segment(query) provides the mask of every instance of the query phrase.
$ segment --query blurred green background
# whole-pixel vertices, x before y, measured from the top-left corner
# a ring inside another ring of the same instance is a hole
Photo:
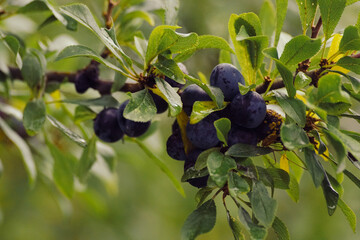
[[[58,240],[62,239],[81,240],[171,240],[180,239],[180,230],[185,219],[196,207],[194,197],[197,190],[187,184],[183,184],[186,194],[186,199],[177,192],[168,179],[135,144],[119,142],[111,145],[116,150],[114,161],[114,175],[100,170],[88,179],[88,186],[77,184],[77,191],[71,200],[65,198],[49,180],[46,174],[39,176],[35,187],[30,189],[18,149],[0,133],[0,158],[3,164],[3,174],[0,179],[0,240]],[[300,184],[300,200],[295,204],[284,191],[276,191],[275,196],[278,201],[278,215],[288,227],[292,240],[335,240],[340,239],[347,240],[360,239],[360,233],[353,233],[339,208],[332,217],[328,216],[321,188],[315,189],[308,173],[305,174]],[[227,23],[230,15],[251,11],[258,13],[263,1],[229,0],[180,0],[179,23],[182,32],[195,32],[199,34],[211,34],[227,38]],[[46,18],[41,14],[29,14],[10,18],[0,24],[2,29],[14,31],[25,39],[29,46],[38,47],[44,44],[55,50],[76,42],[101,51],[102,46],[95,36],[80,25],[77,32],[70,32],[56,22],[36,32],[36,26]],[[168,119],[166,113],[156,117],[157,131],[144,141],[169,167],[179,180],[182,174],[183,163],[171,159],[166,153],[165,144],[171,130],[172,119]],[[190,73],[195,75],[199,70],[209,77],[211,70],[218,62],[219,50],[202,50],[185,62]],[[227,223],[224,208],[218,200],[218,213],[216,226],[210,233],[202,235],[198,239],[207,240],[232,239],[232,235]],[[290,0],[284,31],[293,36],[301,34],[301,27],[296,2]],[[45,169],[52,160],[43,144],[43,136],[28,139],[35,153],[37,167]],[[360,190],[351,182],[345,178],[344,183],[345,193],[343,199],[355,212],[360,218]],[[79,58],[48,64],[49,69],[76,71],[87,64],[88,60]],[[52,137],[52,141],[57,141],[59,145],[80,155],[81,149],[69,141],[47,123],[45,127]],[[341,31],[345,26],[356,23],[360,8],[358,3],[346,9],[337,30]],[[104,4],[101,0],[83,1],[100,20]],[[71,121],[62,115],[62,110],[54,108],[51,113],[69,127],[73,127]],[[72,84],[65,84],[62,88],[62,94],[69,96],[76,96]],[[355,123],[350,121],[342,123],[345,129],[359,130]],[[102,68],[102,76],[109,79],[113,77],[113,73]],[[0,44],[1,59],[8,58],[4,46]],[[147,35],[152,28],[145,23],[142,28]],[[8,1],[9,4],[23,4],[24,1]],[[236,212],[235,206],[228,202],[234,216]],[[74,2],[56,0],[58,5]],[[145,5],[151,8],[152,0],[146,0]],[[97,93],[89,91],[86,95],[94,97]],[[125,94],[115,95],[119,99],[125,99]],[[270,231],[268,239],[275,239],[274,234]],[[91,122],[87,122],[88,129],[91,133]],[[21,83],[17,83],[20,89],[26,89]],[[70,105],[69,110],[74,111]]]

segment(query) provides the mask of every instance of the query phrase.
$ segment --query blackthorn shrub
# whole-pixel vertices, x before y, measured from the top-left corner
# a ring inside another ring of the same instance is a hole
[[[261,124],[265,117],[266,113],[266,105],[264,100],[261,95],[254,91],[250,91],[245,95],[237,94],[230,104],[230,120],[235,124],[242,127],[251,128],[255,128]]]
[[[257,146],[257,135],[255,130],[253,129],[249,129],[242,127],[236,126],[238,125],[233,125],[230,130],[228,134],[228,145],[231,146],[235,144],[239,143],[251,145]]]
[[[118,123],[117,118],[117,109],[115,108],[107,108],[103,110],[96,116],[96,117],[94,121],[94,126],[93,124],[95,134],[102,140],[106,142],[115,142],[119,140],[123,137],[124,133],[121,129]]]
[[[211,74],[210,79],[210,85],[217,87],[221,89],[224,95],[224,100],[227,101],[231,101],[239,92],[238,82],[245,86],[245,81],[243,76],[242,75],[233,65],[227,63],[223,63],[214,67]]]
[[[127,119],[123,116],[124,110],[129,101],[128,99],[127,101],[123,102],[119,108],[117,112],[117,119],[120,127],[125,134],[130,137],[136,137],[140,136],[146,132],[150,126],[151,122],[150,121],[146,122],[137,122]]]

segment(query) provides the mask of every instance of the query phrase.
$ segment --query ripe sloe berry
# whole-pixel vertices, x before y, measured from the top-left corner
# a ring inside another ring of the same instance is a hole
[[[176,133],[173,133],[168,139],[166,144],[167,148],[167,152],[170,157],[176,160],[185,160],[186,158],[185,149],[184,151],[184,146],[180,132]]]
[[[213,122],[219,118],[216,114],[213,113],[208,116],[199,122],[195,124],[192,124],[188,123],[186,127],[186,130],[187,136],[190,142],[195,146],[201,149],[207,149],[213,147],[215,147],[219,142],[219,138],[218,140],[216,129]]]
[[[257,146],[257,136],[256,132],[252,129],[249,129],[233,125],[230,130],[228,134],[228,145],[231,146],[235,144],[239,143]]]
[[[150,121],[146,122],[137,122],[127,119],[123,116],[124,110],[129,101],[130,100],[128,100],[123,103],[122,103],[117,112],[117,117],[118,123],[123,132],[127,135],[131,137],[137,137],[145,133],[150,126],[151,122]]]
[[[244,76],[243,78],[242,74],[232,65],[227,63],[223,63],[214,67],[211,74],[210,79],[210,85],[217,87],[221,89],[224,95],[224,100],[227,101],[231,101],[239,92],[238,82],[245,86]]]
[[[184,171],[194,166],[198,157],[202,151],[202,150],[197,149],[193,149],[188,155],[185,161],[184,166]],[[199,188],[205,187],[207,184],[208,179],[209,175],[204,176],[187,180],[191,185],[196,187]]]
[[[245,95],[237,94],[230,104],[230,113],[231,111],[230,119],[233,123],[243,127],[250,128],[255,128],[261,124],[265,117],[266,111],[266,105],[264,100],[261,95],[256,92],[250,91]]]
[[[93,65],[89,65],[89,66],[82,70],[77,72],[74,83],[75,85],[76,91],[81,94],[87,91],[88,88],[93,87],[95,86],[99,76],[99,71],[98,67]]]
[[[95,134],[102,140],[106,142],[115,142],[119,140],[123,137],[124,133],[121,129],[118,123],[117,118],[117,109],[115,108],[109,108],[102,110],[96,117],[94,121],[94,126],[93,124]]]
[[[183,109],[188,116],[192,115],[191,114],[193,105],[195,101],[211,101],[211,99],[204,90],[197,85],[195,84],[191,84],[183,91],[181,95],[181,99],[183,103]]]
[[[157,114],[159,114],[165,112],[168,108],[168,103],[162,98],[160,96],[156,94],[151,91],[149,91],[149,92],[153,99],[156,107],[157,109]]]

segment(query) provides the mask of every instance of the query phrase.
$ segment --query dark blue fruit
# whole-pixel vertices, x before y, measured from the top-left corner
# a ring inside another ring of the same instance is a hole
[[[221,89],[224,95],[224,100],[227,101],[231,101],[239,92],[238,82],[245,86],[244,76],[243,78],[242,74],[232,65],[227,63],[223,63],[214,67],[211,74],[210,79],[210,85],[217,87]]]
[[[235,97],[230,104],[230,111],[231,113],[230,118],[231,122],[239,126],[249,128],[255,128],[261,124],[265,117],[266,113],[266,105],[264,100],[261,95],[254,91],[250,91],[244,96],[239,93]]]
[[[228,134],[228,145],[231,146],[235,144],[239,143],[257,146],[257,135],[255,130],[236,126],[237,125],[233,125],[230,130]]]
[[[206,149],[217,146],[219,142],[219,141],[214,123],[215,119],[216,120],[220,118],[215,114],[211,114],[199,122],[195,124],[192,124],[188,123],[186,127],[186,130],[187,136],[189,140],[192,144],[198,148],[202,149]]]
[[[95,86],[99,76],[99,70],[97,66],[95,66],[91,65],[86,68],[76,73],[74,84],[75,84],[76,91],[81,94],[87,91],[88,88],[93,87]]]
[[[93,124],[95,134],[99,137],[98,138],[106,142],[115,142],[119,140],[123,137],[124,133],[121,129],[118,123],[117,118],[117,109],[115,108],[108,108],[103,110],[97,115],[97,116],[94,121],[94,126]]]
[[[198,157],[202,151],[203,150],[195,149],[189,153],[185,161],[184,167],[184,171],[194,166]],[[207,184],[208,179],[209,175],[207,175],[205,176],[191,179],[187,180],[192,186],[199,188],[205,187]]]
[[[175,133],[180,133],[180,128],[178,123],[176,119],[172,125],[172,131],[173,135]]]
[[[130,100],[128,100],[121,104],[121,105],[117,112],[117,117],[118,123],[123,132],[127,135],[131,137],[137,137],[145,133],[150,126],[151,122],[150,121],[146,122],[136,122],[125,118],[123,115],[124,110],[129,101]]]
[[[182,84],[177,82],[176,81],[165,76],[165,81],[169,83],[172,87],[181,88],[186,84]],[[184,74],[188,74],[188,72],[185,65],[181,63],[178,63],[178,65],[180,69]]]
[[[167,148],[167,152],[170,157],[176,160],[185,160],[186,158],[185,149],[184,151],[184,146],[181,135],[180,133],[173,133],[168,139],[166,144]]]
[[[193,105],[195,101],[211,101],[211,99],[204,90],[197,85],[193,84],[191,84],[183,91],[181,95],[181,99],[183,104],[183,109],[188,116],[192,115],[191,114]]]
[[[157,114],[159,114],[165,112],[168,108],[168,103],[162,98],[156,94],[151,91],[149,91],[149,92],[153,99],[156,107],[157,109]]]

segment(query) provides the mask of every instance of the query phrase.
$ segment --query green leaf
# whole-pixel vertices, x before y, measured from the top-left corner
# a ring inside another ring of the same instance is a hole
[[[175,116],[179,114],[181,112],[182,108],[182,102],[180,97],[176,92],[171,86],[171,85],[162,79],[156,77],[155,80],[157,87],[161,92],[164,96],[167,103],[168,101],[169,105],[170,113],[171,116]]]
[[[346,0],[338,0],[334,1],[324,0],[318,0],[318,2],[322,19],[324,35],[325,35],[325,40],[328,40],[331,36],[341,17],[346,5]]]
[[[276,64],[276,66],[280,74],[283,79],[284,84],[288,94],[290,98],[294,98],[294,97],[296,94],[296,90],[294,86],[293,77],[293,75],[291,71],[282,63],[278,60],[274,59]]]
[[[96,115],[96,113],[94,112],[89,108],[85,106],[80,105],[75,108],[74,121],[77,124],[84,121],[91,120],[95,119]]]
[[[327,70],[327,71],[337,73],[345,77],[351,82],[352,88],[356,94],[360,92],[360,81],[359,79],[352,76],[346,74],[340,71],[331,70]]]
[[[324,195],[326,200],[328,212],[329,216],[333,215],[334,211],[335,212],[337,204],[339,198],[339,194],[334,190],[326,174],[324,174],[324,178],[321,185],[323,192]]]
[[[274,6],[271,0],[265,0],[262,5],[262,6],[260,10],[259,17],[263,31],[264,34],[270,39],[271,39],[273,34],[275,30],[276,22],[276,14]]]
[[[154,101],[152,97],[147,89],[142,90],[135,93],[131,93],[131,98],[129,102],[126,106],[124,112],[124,117],[127,119],[138,122],[146,122],[152,120],[156,114],[157,110]]]
[[[340,76],[333,74],[329,74],[320,78],[318,85],[318,89],[316,99],[316,105],[326,110],[329,114],[334,115],[338,115],[348,110],[351,105],[350,100],[350,96],[345,92],[341,90],[341,81]]]
[[[227,145],[227,137],[229,130],[230,132],[231,125],[231,121],[227,118],[220,118],[214,122],[214,126],[215,126],[217,132],[217,136],[219,140]]]
[[[210,176],[215,182],[218,187],[223,187],[227,181],[228,175],[229,170],[234,169],[236,169],[236,164],[235,160],[217,151],[213,152],[208,156],[207,165]]]
[[[52,125],[58,129],[64,134],[71,140],[76,143],[80,146],[84,148],[85,148],[87,144],[85,140],[80,136],[72,131],[66,127],[60,122],[53,117],[49,115],[47,115],[47,118]]]
[[[314,19],[317,7],[317,0],[296,0],[299,10],[300,17],[302,25],[304,35],[306,34],[306,30],[310,27]]]
[[[291,174],[290,175],[289,189],[286,190],[288,194],[291,198],[293,201],[297,203],[299,199],[299,184],[295,177]]]
[[[350,172],[346,170],[344,170],[344,174],[359,188],[360,188],[360,179],[358,178]]]
[[[267,229],[263,226],[261,226],[253,222],[252,219],[249,214],[245,209],[240,206],[239,209],[239,216],[240,220],[244,225],[250,232],[252,239],[257,240],[262,240],[266,238],[267,234]]]
[[[304,88],[309,85],[312,81],[312,79],[307,75],[303,72],[299,71],[295,78],[294,85],[295,89],[300,89]]]
[[[240,143],[232,145],[226,152],[225,155],[231,156],[234,157],[252,157],[264,155],[271,153],[273,150],[270,148],[263,147],[259,147],[251,145],[243,144]]]
[[[267,48],[263,50],[263,54],[267,57],[271,59],[278,59],[278,55],[277,48],[273,47],[269,47],[271,48]]]
[[[6,123],[0,116],[0,128],[5,135],[13,142],[20,151],[25,168],[26,172],[27,172],[30,186],[32,187],[34,186],[37,175],[37,171],[35,163],[30,149],[28,145],[23,139],[21,136],[20,136],[6,124]]]
[[[226,211],[227,215],[227,220],[233,234],[235,240],[245,240],[245,236],[243,234],[241,230],[241,226],[239,221],[235,218],[231,216],[229,211],[228,210]]]
[[[288,0],[276,0],[276,20],[275,37],[274,46],[276,47],[278,44],[280,36],[281,31],[285,20],[288,4]]]
[[[37,86],[39,85],[43,78],[43,74],[44,74],[41,64],[39,60],[34,54],[30,53],[27,53],[23,59],[23,64],[21,70],[22,75],[25,81],[28,85],[29,87],[33,89]]]
[[[210,86],[204,83],[199,80],[188,75],[185,75],[185,78],[190,82],[195,84],[202,88],[210,97],[216,104],[219,109],[224,107],[224,98],[222,90],[219,88]]]
[[[61,51],[58,55],[55,61],[57,61],[68,58],[79,57],[88,57],[118,72],[126,74],[124,71],[116,66],[109,62],[104,59],[93,50],[85,46],[79,45],[71,45],[73,46],[68,46]]]
[[[280,132],[281,139],[284,145],[287,149],[292,150],[302,148],[308,146],[309,146],[310,143],[308,137],[303,129],[296,124],[294,123],[283,123],[281,127]]]
[[[325,134],[328,144],[331,145],[332,149],[333,149],[332,153],[334,154],[335,159],[336,159],[338,164],[337,169],[337,173],[338,173],[342,172],[345,168],[346,166],[345,161],[347,158],[347,152],[344,145],[337,135],[333,134],[332,132],[328,131],[325,129],[324,129],[321,131]]]
[[[265,185],[270,187],[272,188],[285,189],[289,189],[290,178],[289,174],[285,171],[281,169],[273,167],[268,168],[266,169],[259,167],[257,167],[258,174],[260,179]]]
[[[66,197],[71,198],[74,192],[74,172],[77,159],[68,152],[64,152],[60,150],[51,143],[47,141],[47,145],[54,160],[53,173],[53,177],[55,183],[59,189]]]
[[[325,176],[325,174],[320,162],[319,163],[318,157],[315,153],[314,150],[308,148],[304,148],[304,158],[307,168],[311,175],[315,186],[318,187],[322,182]]]
[[[203,168],[199,170],[198,171],[195,167],[191,167],[186,170],[181,178],[181,182],[186,182],[186,181],[191,179],[203,177],[209,174],[207,168]]]
[[[82,4],[72,4],[65,6],[61,7],[61,11],[65,14],[74,19],[81,24],[96,34],[96,35],[114,55],[118,60],[122,63],[124,59],[128,65],[131,65],[132,63],[131,59],[126,55],[117,43],[113,41],[113,40],[106,31],[102,30],[97,24],[94,18],[89,9],[86,5]]]
[[[96,151],[97,153],[96,146],[96,138],[94,135],[87,144],[88,145],[84,148],[78,164],[77,169],[76,175],[79,177],[80,181],[84,182],[85,178],[87,177],[88,173],[95,162],[96,160]]]
[[[241,68],[246,83],[249,84],[255,83],[255,75],[257,70],[261,65],[263,57],[262,50],[266,48],[268,44],[267,36],[262,36],[261,25],[260,21],[257,15],[253,13],[245,13],[238,15],[232,14],[229,20],[228,25],[228,30],[235,49],[235,53]]]
[[[46,109],[44,101],[39,99],[40,100],[35,100],[27,103],[27,104],[24,110],[23,119],[23,124],[26,130],[29,135],[34,135],[41,130],[45,121],[46,115]]]
[[[219,151],[221,149],[219,148],[210,148],[205,150],[200,153],[196,161],[195,166],[194,166],[196,170],[201,170],[207,167],[207,161],[208,157],[211,153],[215,151]]]
[[[275,92],[276,99],[279,104],[286,114],[289,117],[297,123],[300,127],[304,127],[306,122],[306,107],[304,103],[301,100],[287,97],[286,95],[279,91]]]
[[[191,49],[184,51],[176,56],[174,59],[177,62],[182,62],[189,58],[192,54],[199,50],[211,48],[220,49],[225,52],[229,54],[234,52],[226,40],[220,37],[211,35],[203,35],[198,37],[198,45],[195,47]]]
[[[158,61],[158,62],[153,65],[157,68],[158,72],[159,71],[166,76],[175,81],[179,83],[184,84],[185,83],[184,78],[184,74],[181,70],[177,64],[174,60],[159,56]]]
[[[178,28],[179,27],[174,26],[160,25],[153,29],[149,37],[148,44],[145,56],[145,61],[148,67],[151,62],[159,53],[158,49],[159,45],[159,43],[164,33],[165,29],[172,29],[174,30]]]
[[[145,20],[149,25],[154,26],[155,24],[155,22],[152,16],[147,12],[139,10],[135,10],[128,13],[124,16],[122,20],[122,24],[124,24],[124,25],[129,22],[137,18],[139,18]]]
[[[198,207],[202,205],[208,196],[212,193],[213,189],[212,188],[204,187],[205,188],[201,188],[196,194],[195,199],[198,205],[196,206]]]
[[[227,105],[228,104],[224,104],[222,108],[218,108],[215,102],[211,101],[195,101],[190,117],[190,124],[195,124],[199,122],[213,112],[218,111],[224,109]]]
[[[360,74],[360,58],[354,58],[347,56],[344,57],[338,60],[339,61],[335,64],[338,66],[342,67],[351,71],[357,74]]]
[[[283,65],[289,66],[294,65],[312,57],[320,50],[321,44],[321,39],[312,39],[306,36],[302,35],[299,36],[295,37],[288,42],[285,46],[284,50],[280,58],[280,61],[285,64]]]
[[[339,198],[337,204],[342,211],[349,223],[354,233],[356,232],[356,222],[357,222],[355,213],[353,211],[343,200]]]
[[[240,83],[238,83],[239,89],[241,95],[246,95],[250,90],[251,92],[251,90],[256,88],[256,84],[252,84],[249,86],[245,86]]]
[[[235,172],[231,171],[228,174],[228,187],[230,195],[234,197],[235,198],[239,197],[241,194],[246,193],[250,191],[250,187],[246,180],[245,180]]]
[[[19,52],[20,48],[20,44],[18,39],[15,37],[11,35],[8,35],[3,38],[3,39],[9,48],[13,52],[15,56],[15,60],[18,67],[21,68],[22,68],[22,60]]]
[[[277,208],[277,204],[276,200],[270,197],[267,190],[265,186],[262,182],[256,182],[253,186],[252,191],[250,196],[250,200],[252,207],[253,212],[255,216],[259,221],[262,224],[267,227],[271,226],[275,218],[275,213]]]
[[[45,2],[43,1],[32,1],[24,6],[20,7],[16,12],[21,14],[26,13],[36,12],[47,11],[49,10]]]
[[[347,6],[359,1],[360,0],[347,0],[346,2],[346,6]]]
[[[347,26],[344,31],[343,36],[341,39],[339,47],[339,51],[344,52],[348,51],[349,50],[356,50],[354,51],[360,50],[360,38],[358,30],[358,28],[354,26]]]
[[[285,224],[277,217],[276,216],[273,222],[272,227],[274,230],[278,238],[278,240],[290,240],[290,236],[287,228]]]
[[[353,138],[341,132],[341,131],[334,127],[330,125],[328,125],[328,130],[340,139],[346,148],[350,153],[354,155],[355,158],[360,159],[360,143]]]
[[[59,101],[61,102],[79,105],[86,106],[94,106],[113,107],[118,107],[119,103],[115,98],[110,95],[104,95],[100,97],[93,99],[66,99]]]
[[[209,232],[214,226],[216,221],[216,206],[214,200],[209,200],[203,204],[188,216],[181,230],[181,240],[195,240],[196,237],[201,234]]]
[[[159,167],[161,171],[165,173],[167,176],[172,182],[178,192],[184,197],[185,197],[185,193],[180,183],[163,161],[153,154],[153,152],[142,142],[135,138],[126,138],[126,140],[132,141],[136,143],[144,152],[153,162],[153,163]]]

